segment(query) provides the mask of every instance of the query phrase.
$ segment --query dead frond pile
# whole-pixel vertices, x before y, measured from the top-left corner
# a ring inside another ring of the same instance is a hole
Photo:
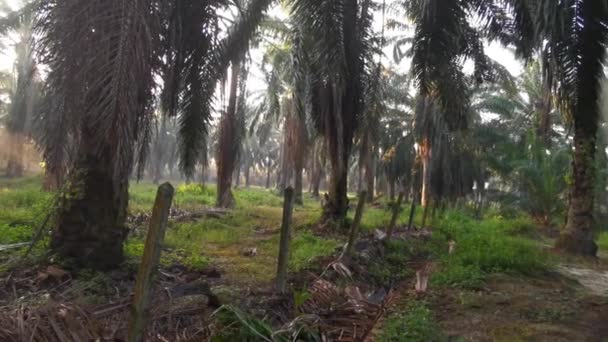
[[[302,312],[320,317],[318,325],[325,336],[332,341],[365,341],[385,310],[392,302],[394,297],[391,291],[378,302],[374,302],[371,295],[364,295],[358,287],[352,286],[341,288],[330,282],[322,279],[317,279],[309,288],[310,298],[302,305]]]

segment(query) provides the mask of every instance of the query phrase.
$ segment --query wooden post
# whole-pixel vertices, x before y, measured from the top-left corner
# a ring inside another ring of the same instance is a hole
[[[390,240],[392,236],[401,208],[400,209],[403,200],[404,198],[404,193],[402,190],[399,194],[396,204],[394,206],[392,215],[387,234],[387,240]]]
[[[294,190],[291,186],[284,190],[284,199],[282,220],[279,251],[276,284],[277,290],[284,294],[286,288],[286,282],[288,267],[289,250],[290,240],[290,228],[292,216]]]
[[[364,190],[359,193],[358,204],[356,210],[355,216],[350,230],[349,238],[346,253],[347,255],[351,255],[354,250],[354,246],[357,240],[360,224],[367,195],[367,191]]]
[[[174,189],[170,183],[164,183],[158,189],[147,235],[145,246],[136,281],[133,303],[128,329],[128,342],[137,342],[141,341],[146,322],[150,291],[153,281],[153,277],[157,270],[160,257],[161,247],[164,237],[169,215],[169,211],[174,193]]]

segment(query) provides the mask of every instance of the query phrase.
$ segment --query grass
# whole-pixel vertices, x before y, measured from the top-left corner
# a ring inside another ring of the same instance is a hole
[[[274,263],[278,254],[278,234],[282,213],[282,198],[273,192],[258,188],[241,188],[234,191],[237,208],[221,218],[206,218],[193,222],[171,223],[166,234],[165,243],[170,255],[163,254],[163,264],[180,263],[192,269],[202,269],[214,260],[221,262],[229,262],[228,268],[234,275],[242,275],[246,280],[265,281],[272,279],[276,267]],[[318,203],[314,202],[309,196],[305,196],[305,204],[294,208],[293,223],[294,232],[293,237],[290,264],[291,270],[298,270],[307,266],[317,256],[331,254],[337,245],[337,242],[316,237],[306,231],[319,217]],[[184,209],[195,210],[199,207],[212,205],[215,199],[215,188],[192,185],[181,185],[176,188],[174,206]],[[151,207],[154,197],[155,187],[149,184],[140,184],[131,188],[131,211],[140,208]],[[128,241],[125,248],[126,254],[133,260],[138,260],[143,250],[139,245],[141,241]],[[252,258],[243,256],[243,249],[251,247],[259,248],[259,256]]]
[[[9,244],[23,242],[30,240],[33,232],[44,218],[48,210],[52,198],[52,194],[40,191],[41,180],[37,177],[32,178],[8,179],[0,179],[0,244]]]
[[[435,249],[443,265],[442,272],[436,273],[433,278],[434,284],[468,288],[475,288],[480,286],[487,275],[493,273],[506,273],[528,275],[535,275],[550,267],[550,262],[547,256],[542,250],[538,243],[521,235],[526,233],[531,227],[531,223],[523,218],[506,219],[499,216],[488,217],[481,221],[475,220],[469,216],[456,211],[450,211],[442,218],[434,222],[439,234],[434,235]],[[452,255],[447,255],[447,243],[450,239],[456,241],[456,252]]]
[[[304,231],[296,235],[294,239],[292,239],[289,265],[290,271],[296,272],[310,265],[313,260],[318,257],[332,254],[339,245],[338,241],[325,239],[315,236],[308,231]]]
[[[425,341],[430,342],[447,341],[446,337],[442,334],[438,325],[435,321],[432,313],[425,302],[421,301],[414,301],[402,312],[391,315],[385,322],[381,333],[377,340],[381,342],[412,342]]]
[[[375,256],[369,260],[362,258],[358,262],[365,266],[368,273],[363,280],[371,282],[379,286],[385,287],[394,285],[400,281],[413,274],[413,270],[407,267],[407,263],[411,258],[414,251],[418,251],[423,248],[420,244],[402,240],[392,240],[387,245],[382,255]]]
[[[411,255],[421,249],[441,261],[442,270],[433,277],[434,284],[473,288],[478,287],[488,274],[497,272],[514,273],[527,275],[536,273],[548,267],[546,259],[535,242],[528,238],[534,231],[534,224],[526,217],[505,218],[498,215],[489,215],[479,222],[462,211],[448,211],[430,223],[437,232],[428,244],[389,246],[385,264],[373,268],[372,277],[379,283],[391,282],[404,276],[409,272],[403,265]],[[238,208],[221,218],[206,218],[193,222],[171,223],[166,235],[163,263],[182,263],[194,269],[203,268],[215,260],[232,260],[237,274],[252,272],[267,280],[273,274],[278,250],[278,233],[282,211],[282,198],[276,193],[259,188],[241,188],[234,191]],[[28,241],[54,195],[40,191],[41,180],[38,176],[14,180],[0,180],[0,244]],[[297,271],[307,267],[316,257],[330,254],[343,242],[315,236],[308,230],[321,216],[320,205],[305,194],[304,205],[294,207],[290,270]],[[185,210],[196,210],[214,205],[216,187],[196,184],[176,186],[174,206]],[[157,186],[150,183],[133,183],[130,188],[129,211],[134,212],[148,212],[153,205]],[[390,219],[389,205],[380,208],[366,207],[361,227],[366,231],[386,227]],[[125,245],[125,252],[130,262],[137,263],[143,251],[143,241],[139,238],[131,238]],[[260,255],[259,259],[242,257],[242,249],[257,246]],[[409,214],[409,204],[404,204],[398,219],[399,226],[406,224]],[[447,256],[447,242],[450,238],[457,242],[456,254]],[[608,232],[599,236],[598,243],[602,249],[608,249]],[[419,207],[414,218],[417,224],[421,221],[422,211]]]
[[[361,223],[361,227],[363,231],[372,231],[378,228],[384,228],[389,225],[392,211],[388,203],[384,203],[383,207],[379,208],[375,207],[367,207],[365,208]],[[397,226],[405,226],[409,221],[410,208],[411,203],[403,203],[396,223]],[[422,211],[418,206],[414,216],[414,223],[419,225],[422,220]],[[354,210],[348,213],[351,219],[354,215]]]

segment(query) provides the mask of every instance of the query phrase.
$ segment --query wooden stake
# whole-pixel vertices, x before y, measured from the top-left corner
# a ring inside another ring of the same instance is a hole
[[[162,244],[166,229],[171,205],[174,193],[174,189],[170,183],[164,183],[158,189],[150,222],[143,254],[139,269],[135,287],[135,291],[129,324],[127,342],[138,342],[142,341],[143,332],[146,326],[147,312],[150,299],[150,289],[152,285],[154,276],[157,270],[159,262]]]
[[[404,198],[404,193],[402,190],[399,194],[397,201],[393,209],[393,211],[392,215],[387,234],[387,240],[390,240],[392,236],[396,223],[399,214],[401,209],[401,205]]]
[[[360,224],[367,195],[367,191],[363,190],[359,195],[358,203],[355,215],[350,231],[348,243],[346,252],[347,256],[352,254],[354,250],[354,246],[357,240],[359,231]]]
[[[284,294],[286,287],[286,282],[288,267],[289,250],[290,240],[290,228],[292,216],[294,189],[290,186],[284,190],[284,199],[282,220],[279,251],[276,284],[277,290]]]

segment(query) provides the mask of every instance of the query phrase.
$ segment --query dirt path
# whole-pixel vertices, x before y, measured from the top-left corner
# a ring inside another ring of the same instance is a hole
[[[563,264],[557,267],[557,271],[564,276],[573,279],[577,280],[580,284],[589,294],[608,297],[608,271],[586,268],[578,266],[568,265]]]
[[[472,341],[604,341],[608,338],[608,297],[603,296],[608,288],[608,277],[606,273],[580,267],[560,266],[559,271],[537,278],[514,277],[505,275],[497,275],[490,278],[485,288],[479,291],[469,291],[453,289],[444,289],[432,297],[431,301],[443,329],[450,338]]]

